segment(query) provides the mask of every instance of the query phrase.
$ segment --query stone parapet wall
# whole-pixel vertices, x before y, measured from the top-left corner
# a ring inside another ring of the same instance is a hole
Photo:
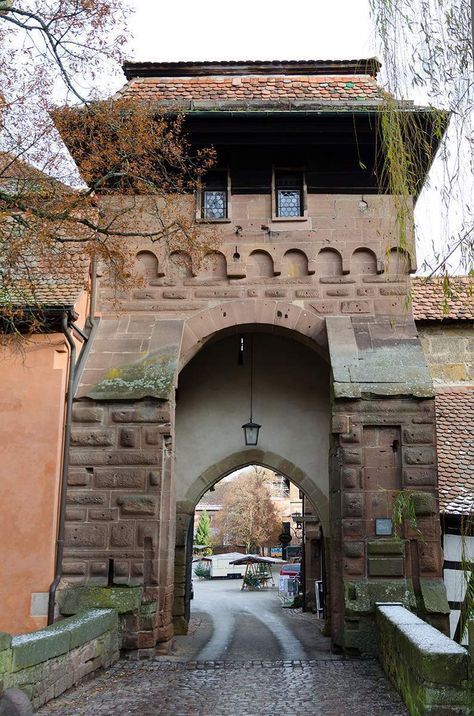
[[[107,667],[119,659],[119,625],[117,612],[113,610],[104,610],[92,609],[38,631],[13,637],[0,632],[0,692],[8,688],[15,687],[20,689],[30,698],[33,708],[36,709],[78,683],[85,677],[99,669]]]
[[[406,609],[400,604],[378,604],[376,611],[377,635],[379,651],[379,658],[385,671],[400,693],[409,711],[410,716],[423,716],[427,714],[439,714],[445,716],[469,716],[473,713],[474,701],[474,692],[467,650],[441,633]]]

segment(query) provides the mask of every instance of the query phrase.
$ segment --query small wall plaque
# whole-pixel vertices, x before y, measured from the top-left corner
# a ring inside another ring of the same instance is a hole
[[[393,532],[393,523],[391,518],[376,518],[375,523],[375,532],[377,536],[392,536]]]

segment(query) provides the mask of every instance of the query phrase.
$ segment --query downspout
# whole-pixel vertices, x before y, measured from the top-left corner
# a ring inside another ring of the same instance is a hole
[[[69,454],[72,418],[73,390],[73,384],[75,369],[76,347],[71,333],[69,329],[69,323],[71,319],[68,313],[64,312],[62,316],[62,331],[70,347],[68,380],[66,398],[66,405],[61,482],[60,489],[59,520],[56,545],[55,574],[54,579],[49,588],[48,615],[48,625],[54,623],[56,591],[62,576],[62,564],[64,548],[65,515],[66,509],[67,486],[69,463]]]

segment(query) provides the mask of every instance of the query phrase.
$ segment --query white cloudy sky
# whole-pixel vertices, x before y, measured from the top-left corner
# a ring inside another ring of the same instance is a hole
[[[133,59],[141,60],[272,59],[346,59],[374,54],[375,43],[367,0],[300,0],[296,2],[285,0],[239,0],[235,2],[216,0],[170,0],[153,2],[149,0],[132,0],[136,11],[130,25],[135,38],[132,50]]]

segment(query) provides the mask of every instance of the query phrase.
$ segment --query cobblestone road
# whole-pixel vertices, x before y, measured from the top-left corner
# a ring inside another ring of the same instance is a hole
[[[397,696],[387,682],[376,661],[329,660],[282,662],[172,662],[159,660],[143,662],[121,662],[95,679],[73,690],[41,709],[37,716],[125,716],[129,715],[150,716],[166,715],[173,716],[285,716],[290,715],[305,716],[406,716],[406,711]]]
[[[322,622],[313,614],[282,608],[275,589],[264,592],[240,592],[240,581],[223,580],[218,582],[196,583],[192,617],[188,635],[176,637],[170,654],[147,661],[123,661],[39,710],[37,716],[128,716],[288,716],[406,716],[406,711],[375,660],[349,660],[331,652],[330,640],[321,633]]]

